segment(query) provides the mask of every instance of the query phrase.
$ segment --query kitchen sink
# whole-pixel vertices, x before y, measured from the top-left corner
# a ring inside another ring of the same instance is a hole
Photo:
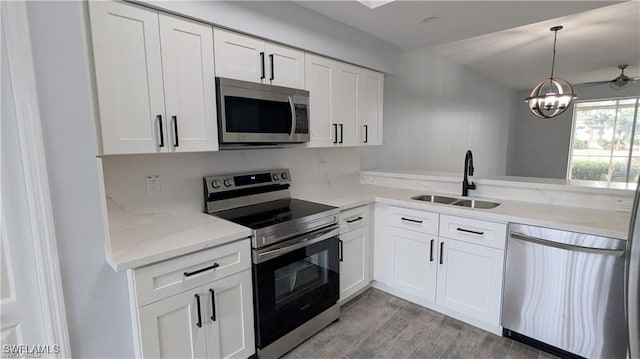
[[[412,199],[427,202],[445,204],[451,204],[459,199],[456,198],[443,196],[433,195],[418,195],[410,198]]]
[[[451,203],[453,205],[471,208],[484,209],[489,209],[494,208],[500,205],[500,203],[494,202],[477,200],[473,199],[461,199]]]
[[[426,202],[452,205],[470,208],[479,209],[491,209],[496,207],[500,205],[500,203],[495,202],[478,200],[474,199],[462,199],[453,197],[434,195],[428,194],[416,195],[410,199]]]

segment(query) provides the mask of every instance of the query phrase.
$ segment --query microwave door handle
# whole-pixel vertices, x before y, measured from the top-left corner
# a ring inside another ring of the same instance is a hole
[[[295,108],[292,95],[288,97],[288,99],[289,104],[291,113],[291,119],[292,121],[291,126],[290,139],[293,139],[294,133],[295,135],[296,125],[296,117]]]

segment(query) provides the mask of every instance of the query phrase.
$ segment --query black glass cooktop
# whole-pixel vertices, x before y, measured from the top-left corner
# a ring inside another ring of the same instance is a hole
[[[227,210],[211,214],[219,217],[255,230],[288,221],[309,216],[335,209],[337,208],[313,202],[306,201],[293,198],[288,198]]]

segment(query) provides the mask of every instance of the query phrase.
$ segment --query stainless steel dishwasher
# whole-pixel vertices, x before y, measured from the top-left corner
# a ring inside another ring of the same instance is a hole
[[[564,357],[580,356],[590,358],[625,358],[627,345],[624,306],[624,274],[626,241],[616,239],[518,224],[509,224],[502,317],[503,335]]]

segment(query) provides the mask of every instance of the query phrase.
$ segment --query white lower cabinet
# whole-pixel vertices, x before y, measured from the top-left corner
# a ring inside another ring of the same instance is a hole
[[[237,242],[204,251],[209,253],[211,259],[206,266],[201,266],[203,251],[134,270],[129,277],[133,292],[134,305],[137,309],[133,327],[138,331],[137,354],[145,358],[166,358],[170,357],[191,358],[247,358],[255,353],[252,282],[250,263],[234,266],[234,273],[224,272],[216,273],[217,268],[224,268],[223,261],[240,246]],[[145,305],[136,294],[148,291],[150,281],[175,288],[174,272],[183,276],[182,283],[194,283],[180,292]],[[141,275],[135,271],[157,272],[158,276]],[[239,247],[248,249],[248,240]],[[242,257],[248,257],[249,253],[243,253]],[[217,278],[212,281],[207,278]]]
[[[503,275],[504,251],[452,239],[441,238],[442,250],[441,254],[442,258],[438,270],[436,303],[442,306],[489,323],[500,324],[500,317]]]
[[[341,212],[340,217],[340,239],[341,243],[340,254],[340,302],[343,303],[352,298],[363,290],[368,287],[371,281],[370,265],[371,259],[371,231],[369,217],[370,210],[369,206],[363,206]]]
[[[431,302],[435,302],[436,298],[436,276],[435,247],[438,237],[417,232],[394,228],[389,239],[392,243],[393,248],[391,253],[387,253],[392,261],[392,266],[391,285],[404,291],[409,294],[422,298]]]
[[[374,286],[386,291],[494,333],[501,335],[500,319],[504,262],[504,240],[507,231],[505,224],[466,218],[379,204],[376,208],[375,219],[374,260]],[[446,238],[450,234],[460,237],[456,239]],[[402,218],[411,220],[406,225]],[[451,233],[451,223],[456,223]]]

